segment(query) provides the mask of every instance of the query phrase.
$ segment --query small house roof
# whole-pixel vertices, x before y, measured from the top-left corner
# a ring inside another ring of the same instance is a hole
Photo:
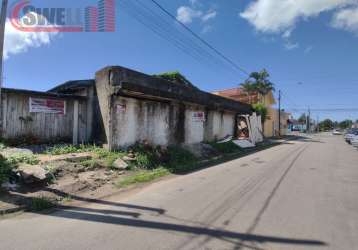
[[[90,86],[94,86],[95,82],[95,80],[93,79],[89,79],[87,80],[76,80],[68,81],[53,88],[47,91],[47,92],[58,93],[56,92],[65,93],[69,93],[75,90],[88,87]]]
[[[71,99],[87,99],[85,98],[86,97],[69,94],[56,93],[48,92],[37,91],[21,89],[7,88],[2,88],[2,92],[6,93],[10,93],[19,94],[36,96],[41,97],[50,97],[54,98]]]

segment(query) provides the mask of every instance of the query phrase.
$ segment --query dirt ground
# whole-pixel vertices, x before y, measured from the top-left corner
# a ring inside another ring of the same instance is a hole
[[[100,161],[96,161],[92,166],[87,166],[86,162],[92,159],[92,155],[88,153],[79,153],[77,154],[71,154],[54,156],[48,155],[37,155],[41,165],[51,165],[51,171],[52,175],[50,179],[45,182],[38,182],[30,184],[17,184],[12,186],[10,190],[0,189],[0,214],[5,213],[9,213],[31,207],[31,202],[33,197],[41,198],[45,198],[59,204],[63,204],[75,200],[82,200],[99,198],[119,191],[115,184],[116,182],[133,173],[128,171],[113,169],[101,165]]]

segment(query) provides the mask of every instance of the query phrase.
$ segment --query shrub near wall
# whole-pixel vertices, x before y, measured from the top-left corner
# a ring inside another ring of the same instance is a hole
[[[9,177],[11,173],[11,169],[12,169],[11,165],[1,154],[0,157],[0,185],[8,181]]]

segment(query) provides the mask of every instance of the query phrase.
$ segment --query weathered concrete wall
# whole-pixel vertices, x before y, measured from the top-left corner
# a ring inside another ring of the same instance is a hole
[[[108,145],[108,148],[111,149],[112,145],[111,139],[113,138],[112,133],[111,106],[113,106],[113,92],[111,84],[110,85],[111,79],[110,81],[111,76],[110,72],[101,71],[96,73],[96,94],[97,92],[99,111],[98,116],[94,116],[97,121],[95,125],[95,129],[99,134],[99,136],[95,137],[96,140],[100,139],[100,138],[104,140],[103,143]]]
[[[132,98],[117,97],[114,103],[112,114],[113,116],[113,139],[112,143],[117,147],[124,147],[132,145],[138,142],[147,142],[154,145],[168,145],[170,142],[170,119],[177,119],[174,117],[170,117],[170,105],[168,104],[157,102],[141,100]]]
[[[207,119],[205,131],[205,141],[210,141],[219,140],[227,136],[228,135],[233,135],[235,130],[235,117],[236,117],[235,113],[220,111],[222,112],[216,111],[209,111],[207,115]]]
[[[235,114],[231,113],[212,111],[207,112],[214,119],[207,119],[204,121],[194,119],[194,114],[198,112],[205,112],[204,107],[173,102],[164,102],[120,96],[114,96],[113,105],[111,108],[112,133],[112,149],[124,148],[134,144],[146,142],[153,145],[159,145],[166,146],[176,144],[192,144],[201,142],[208,140],[220,139],[228,135],[233,135],[235,122],[234,121]]]
[[[1,137],[7,139],[16,140],[20,138],[33,138],[41,142],[64,141],[72,142],[74,127],[74,99],[63,99],[66,103],[66,111],[64,115],[60,114],[42,113],[30,113],[29,97],[59,99],[47,96],[42,96],[27,94],[29,93],[3,91],[2,96],[2,126]],[[79,105],[78,120],[78,142],[86,142],[87,138],[87,110],[86,101],[82,100],[78,100]]]
[[[193,116],[195,112],[205,112],[205,111],[204,107],[196,106],[187,106],[185,112],[185,143],[187,144],[191,144],[198,143],[204,141],[205,122],[197,121],[193,119]]]

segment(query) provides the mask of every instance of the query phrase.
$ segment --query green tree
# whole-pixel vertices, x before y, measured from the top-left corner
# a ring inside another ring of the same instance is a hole
[[[334,128],[334,123],[333,121],[329,119],[325,119],[324,121],[320,122],[319,126],[321,131],[326,131],[330,130]]]
[[[268,111],[264,104],[260,103],[256,104],[254,104],[252,105],[255,112],[259,115],[261,115],[261,119],[263,125],[264,124],[267,118],[267,115]]]
[[[351,128],[353,124],[353,121],[348,119],[346,120],[345,120],[339,123],[339,128],[344,129]]]
[[[241,85],[249,94],[256,91],[262,95],[262,97],[266,96],[270,91],[275,91],[274,84],[269,80],[270,74],[266,71],[268,70],[264,69],[258,72],[253,72],[251,73],[249,78],[242,84]],[[264,98],[263,100],[260,101],[264,101]]]
[[[307,117],[305,113],[301,115],[298,119],[299,123],[304,124],[306,124],[307,120]]]
[[[249,98],[249,102],[250,104],[252,103],[251,96],[256,90],[254,85],[251,83],[247,81],[244,82],[246,83],[241,84],[242,89],[246,92]]]

